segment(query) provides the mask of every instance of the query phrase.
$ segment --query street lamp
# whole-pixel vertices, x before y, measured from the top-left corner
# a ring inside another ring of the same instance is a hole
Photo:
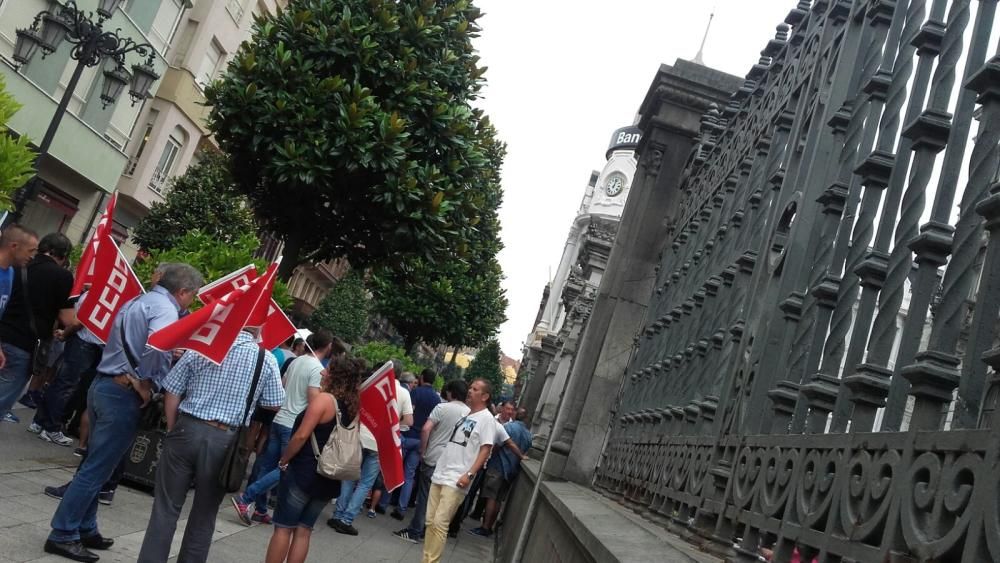
[[[155,49],[147,43],[138,44],[130,38],[120,36],[120,29],[105,32],[103,25],[117,9],[122,0],[99,0],[96,15],[79,9],[74,0],[68,0],[53,11],[43,11],[37,14],[30,28],[17,30],[13,57],[16,70],[29,62],[40,48],[43,58],[56,51],[65,40],[72,44],[71,58],[78,62],[39,147],[36,159],[36,174],[14,196],[15,210],[7,216],[6,224],[20,220],[25,206],[38,192],[40,181],[37,172],[37,163],[48,151],[84,69],[106,62],[100,99],[104,108],[116,102],[127,85],[132,105],[148,97],[151,86],[160,76],[154,71]],[[142,64],[133,64],[131,74],[125,68],[125,57],[130,52],[146,58]]]

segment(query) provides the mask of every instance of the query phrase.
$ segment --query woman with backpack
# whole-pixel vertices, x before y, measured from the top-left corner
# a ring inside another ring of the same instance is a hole
[[[340,492],[340,481],[329,478],[317,472],[317,457],[334,433],[339,421],[341,428],[337,434],[358,437],[359,386],[368,374],[367,364],[363,359],[338,357],[331,360],[322,383],[322,391],[310,401],[305,411],[298,415],[292,430],[292,436],[279,461],[282,473],[278,487],[278,502],[273,517],[274,530],[267,549],[266,563],[298,563],[306,560],[312,529],[321,512]]]

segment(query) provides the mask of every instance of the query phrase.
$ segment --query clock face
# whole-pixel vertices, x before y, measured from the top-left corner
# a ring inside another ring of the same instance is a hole
[[[622,192],[625,186],[625,181],[623,176],[616,174],[608,178],[605,184],[605,192],[610,197],[616,196]]]

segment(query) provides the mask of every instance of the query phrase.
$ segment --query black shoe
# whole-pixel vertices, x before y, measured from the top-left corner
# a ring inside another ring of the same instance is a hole
[[[82,538],[81,537],[81,542],[84,547],[89,549],[106,550],[114,545],[114,539],[106,538],[99,534]]]
[[[452,531],[453,530],[449,530],[448,533],[448,537],[451,538],[457,538],[458,536],[458,532],[460,531],[456,530]]]
[[[115,493],[115,490],[109,491],[103,491],[99,492],[98,499],[100,504],[108,506],[112,505]]]
[[[383,516],[386,512],[386,509],[380,505],[376,505],[374,509],[377,514],[383,514]]]
[[[46,540],[44,547],[44,552],[57,555],[76,561],[87,563],[94,563],[99,561],[99,556],[86,549],[80,541],[64,543]]]
[[[332,527],[335,531],[346,535],[357,536],[359,533],[357,529],[351,525],[334,518],[330,518],[327,522],[328,526]]]
[[[400,521],[404,520],[405,516],[397,509],[394,509],[390,515],[392,518]]]
[[[44,493],[45,495],[55,499],[61,500],[69,486],[69,482],[63,485],[58,487],[44,487]]]

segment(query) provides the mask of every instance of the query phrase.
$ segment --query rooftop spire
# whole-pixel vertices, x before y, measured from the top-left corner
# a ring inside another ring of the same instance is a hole
[[[704,66],[703,52],[706,41],[708,36],[712,21],[714,17],[714,12],[715,8],[714,5],[711,14],[710,12],[708,23],[699,49],[692,62],[699,64]]]

